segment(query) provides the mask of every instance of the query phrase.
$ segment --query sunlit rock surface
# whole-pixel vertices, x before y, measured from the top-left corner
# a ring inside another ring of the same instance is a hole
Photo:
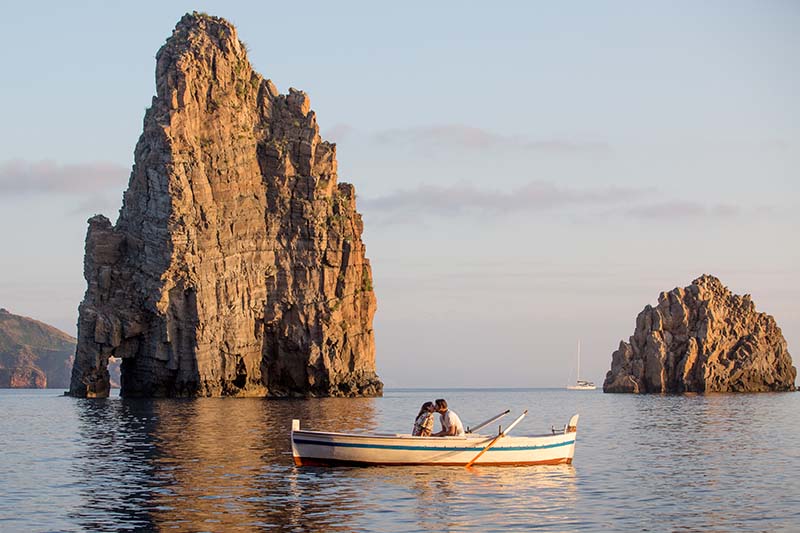
[[[338,183],[335,145],[322,140],[307,94],[290,88],[286,95],[252,69],[244,46],[230,22],[194,12],[183,17],[156,57],[156,95],[144,117],[144,131],[135,149],[135,163],[116,225],[100,214],[90,219],[86,241],[84,273],[88,286],[80,310],[78,344],[70,391],[75,396],[104,397],[109,393],[108,357],[122,357],[121,393],[125,396],[315,396],[380,395],[383,387],[376,373],[372,322],[376,307],[371,271],[361,239],[363,226],[353,185]]]
[[[5,309],[0,309],[0,388],[68,388],[76,342],[76,339],[61,330],[30,318],[13,314]]]
[[[613,353],[611,369],[606,375],[603,392],[638,393],[727,392],[794,391],[796,374],[784,337],[772,316],[757,311],[749,295],[733,295],[715,276],[703,275],[687,287],[661,293],[656,307],[646,306],[637,318],[635,331],[628,343],[621,341],[618,350]]]

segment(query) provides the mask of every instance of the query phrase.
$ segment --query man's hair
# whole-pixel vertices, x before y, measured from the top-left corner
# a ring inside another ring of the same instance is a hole
[[[442,408],[447,409],[448,407],[447,403],[445,399],[436,399],[435,402],[435,407],[438,409]]]

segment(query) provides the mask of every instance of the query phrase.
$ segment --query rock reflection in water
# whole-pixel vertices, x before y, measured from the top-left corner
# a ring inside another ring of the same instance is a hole
[[[159,450],[155,471],[158,485],[163,489],[154,495],[154,520],[161,527],[181,526],[187,529],[231,529],[256,523],[258,510],[247,498],[258,491],[257,476],[263,470],[274,450],[264,442],[264,402],[257,400],[228,401],[213,399],[199,399],[186,403],[159,402],[156,407],[158,414],[157,446]]]
[[[358,508],[352,504],[360,499],[352,491],[329,483],[326,476],[296,472],[291,458],[289,432],[292,417],[347,431],[375,426],[372,400],[320,399],[316,400],[274,401],[255,399],[140,400],[78,400],[81,437],[87,448],[81,453],[78,473],[86,505],[73,514],[88,530],[113,529],[112,524],[126,523],[135,528],[176,528],[186,530],[243,530],[274,527],[306,529],[349,530],[348,521],[358,515]]]
[[[800,519],[799,432],[793,423],[800,403],[800,394],[649,396],[575,394],[560,390],[448,391],[389,390],[383,399],[328,399],[277,401],[254,399],[149,400],[86,400],[58,397],[47,391],[0,391],[0,530],[6,531],[152,531],[173,529],[179,531],[500,531],[540,529],[547,531],[631,531],[652,530],[719,531],[795,531]],[[581,412],[576,461],[570,466],[488,468],[295,468],[291,458],[289,436],[291,419],[298,417],[305,428],[348,431],[407,431],[422,401],[445,396],[468,424],[511,407],[532,409],[519,433],[537,432]]]
[[[379,423],[374,399],[322,399],[275,401],[256,399],[134,400],[77,400],[82,441],[86,446],[78,463],[85,506],[72,515],[88,530],[119,529],[120,523],[135,529],[222,530],[282,529],[289,531],[332,531],[377,530],[381,531],[490,529],[493,521],[506,524],[517,522],[528,526],[532,512],[561,517],[574,503],[574,469],[570,466],[533,468],[360,468],[295,468],[291,458],[289,432],[292,417],[302,419],[304,427],[345,431],[373,431]]]
[[[105,531],[125,529],[153,530],[154,524],[149,503],[152,499],[155,462],[158,451],[153,441],[157,425],[152,402],[131,402],[106,399],[90,400],[75,400],[79,424],[78,432],[81,442],[85,447],[78,455],[71,468],[70,477],[77,480],[83,505],[71,511],[70,516],[86,530],[95,531]]]

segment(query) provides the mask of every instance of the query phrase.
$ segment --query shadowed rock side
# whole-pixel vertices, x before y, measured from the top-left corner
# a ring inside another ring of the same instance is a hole
[[[56,328],[30,318],[13,314],[4,309],[0,309],[0,388],[65,388],[69,386],[70,372],[75,351],[76,339]]]
[[[135,162],[116,226],[102,215],[90,219],[86,243],[84,274],[89,286],[80,308],[78,344],[70,391],[75,396],[102,397],[108,395],[108,356],[122,357],[122,396],[288,396],[299,395],[328,396],[380,395],[383,387],[375,372],[373,317],[376,307],[371,271],[361,239],[363,223],[355,208],[354,186],[337,182],[336,146],[322,140],[307,95],[293,89],[281,96],[272,83],[253,71],[234,27],[223,19],[196,13],[184,16],[156,57],[156,96],[144,117],[144,131],[135,149]]]
[[[749,295],[733,295],[715,276],[703,275],[687,287],[661,293],[657,307],[646,306],[637,318],[635,331],[629,342],[621,342],[618,350],[613,353],[611,370],[607,373],[603,388],[604,392],[633,393],[732,392],[794,391],[796,374],[784,337],[772,316],[757,312]]]

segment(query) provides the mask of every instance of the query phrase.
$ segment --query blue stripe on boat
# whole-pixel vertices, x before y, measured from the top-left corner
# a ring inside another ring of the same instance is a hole
[[[471,448],[451,447],[404,446],[400,445],[387,445],[332,442],[328,441],[320,441],[295,438],[294,443],[334,447],[394,450],[431,451],[472,451],[477,452],[482,451],[485,446]],[[567,446],[575,443],[575,440],[562,442],[553,444],[534,446],[519,446],[496,448],[491,448],[488,452],[511,451],[526,451]]]

